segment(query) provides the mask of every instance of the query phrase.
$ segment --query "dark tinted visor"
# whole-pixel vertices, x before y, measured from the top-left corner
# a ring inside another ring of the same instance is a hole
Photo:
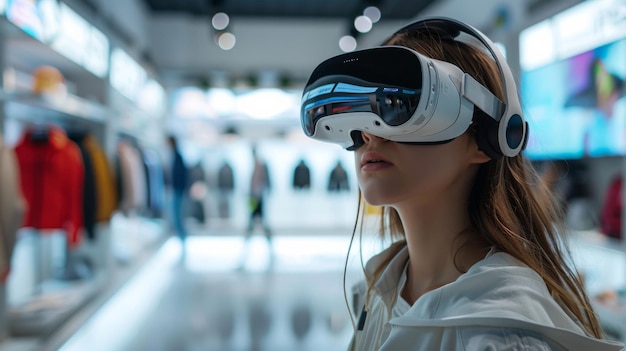
[[[397,126],[407,122],[413,115],[418,105],[422,91],[422,71],[418,56],[412,51],[399,47],[380,47],[336,56],[320,64],[311,75],[304,90],[301,111],[301,119],[304,130],[310,136],[314,134],[315,125],[320,118],[330,115],[353,112],[369,112],[377,114],[388,125]]]

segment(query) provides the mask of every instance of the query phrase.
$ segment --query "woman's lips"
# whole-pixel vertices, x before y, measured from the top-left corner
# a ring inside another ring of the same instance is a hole
[[[384,158],[381,154],[370,151],[366,151],[361,157],[361,170],[369,172],[382,170],[393,166],[393,164]]]
[[[361,168],[361,171],[366,172],[370,172],[379,171],[392,167],[392,164],[387,162],[382,161],[380,162],[372,162],[364,164]]]

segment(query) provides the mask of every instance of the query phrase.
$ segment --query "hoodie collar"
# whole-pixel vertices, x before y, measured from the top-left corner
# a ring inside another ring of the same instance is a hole
[[[397,289],[401,274],[403,274],[404,268],[409,258],[408,248],[405,244],[395,256],[391,259],[374,285],[374,289],[381,297],[388,309],[394,304],[397,293]],[[367,262],[365,269],[368,277],[372,277],[376,271],[384,261],[389,259],[389,256],[394,254],[398,250],[391,247],[374,256]]]

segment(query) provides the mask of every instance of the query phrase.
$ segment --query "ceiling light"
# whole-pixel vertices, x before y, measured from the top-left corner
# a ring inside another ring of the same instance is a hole
[[[381,18],[381,11],[375,6],[369,6],[364,10],[363,14],[370,19],[372,23],[377,23]]]
[[[357,46],[357,42],[355,38],[353,36],[347,35],[342,37],[339,41],[339,46],[342,51],[346,52],[350,52],[355,50]]]
[[[224,32],[219,35],[217,41],[220,48],[224,50],[230,50],[235,46],[236,40],[236,36],[232,33],[228,32]]]
[[[221,12],[217,12],[212,18],[212,26],[217,30],[224,30],[229,24],[229,16],[225,13]]]
[[[363,16],[357,16],[354,22],[354,26],[357,30],[358,31],[362,33],[366,33],[370,31],[372,28],[372,21],[369,17]]]

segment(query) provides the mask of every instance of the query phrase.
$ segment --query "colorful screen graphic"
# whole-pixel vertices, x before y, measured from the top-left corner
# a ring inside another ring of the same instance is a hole
[[[530,125],[530,131],[526,154],[530,159],[565,159],[622,155],[626,155],[626,82],[626,40],[620,40],[563,60],[521,73],[520,88],[523,108]]]

